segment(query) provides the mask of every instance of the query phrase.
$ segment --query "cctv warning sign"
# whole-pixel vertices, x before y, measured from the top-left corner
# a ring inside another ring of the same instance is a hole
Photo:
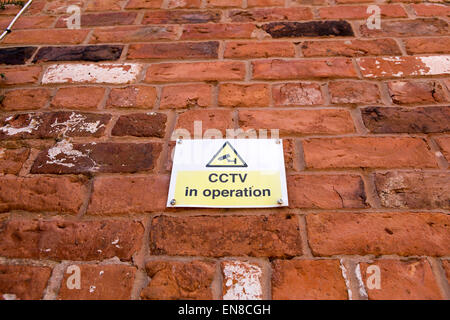
[[[254,207],[276,207],[288,205],[282,141],[278,139],[211,139],[207,140],[180,140],[176,143],[167,207],[210,207],[231,208]]]

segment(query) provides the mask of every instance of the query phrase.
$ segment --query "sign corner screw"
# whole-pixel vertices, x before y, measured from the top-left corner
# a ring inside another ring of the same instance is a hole
[[[170,202],[171,205],[175,205],[176,204],[176,200],[174,199],[173,198]]]
[[[283,198],[282,200],[281,198],[277,200],[277,203],[281,205],[282,203],[283,205]]]
[[[182,139],[178,139],[177,143],[180,144],[182,143]]]

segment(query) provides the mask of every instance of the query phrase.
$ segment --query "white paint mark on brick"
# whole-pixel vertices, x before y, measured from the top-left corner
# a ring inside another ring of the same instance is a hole
[[[91,285],[89,291],[91,293],[93,293],[95,291],[96,287],[96,286]]]
[[[43,84],[61,83],[105,83],[122,84],[134,82],[142,69],[142,65],[134,63],[124,63],[122,64],[65,64],[51,65],[45,72],[42,81]]]
[[[450,74],[450,56],[429,56],[425,57],[417,57],[417,59],[421,61],[428,69],[421,69],[418,71],[420,76],[421,75],[431,75]]]
[[[359,292],[360,296],[364,298],[368,298],[367,292],[366,292],[362,278],[361,272],[360,269],[360,264],[357,264],[356,268],[355,269],[355,274],[358,281]]]
[[[340,266],[342,274],[343,277],[347,288],[349,300],[352,300],[352,293],[349,280],[348,278],[347,271],[343,263],[343,261],[344,260],[340,259]]]
[[[85,154],[78,150],[74,150],[72,144],[67,140],[62,140],[54,146],[48,150],[48,158],[50,159],[45,162],[48,164],[52,164],[59,165],[67,167],[73,167],[75,166],[72,162],[81,157],[86,158],[92,161],[92,168],[95,169],[97,164],[88,156],[90,155]]]
[[[100,128],[104,126],[103,124],[99,125],[101,121],[91,122],[86,122],[87,117],[83,116],[83,115],[72,112],[68,120],[61,122],[55,121],[51,126],[52,128],[56,128],[57,132],[61,134],[65,137],[67,132],[72,132],[76,130],[85,131],[93,134],[97,132]]]
[[[6,293],[2,295],[3,299],[6,300],[17,300],[17,296],[14,294]]]
[[[34,130],[38,129],[41,122],[40,120],[37,120],[33,118],[30,122],[26,127],[17,128],[13,127],[9,124],[6,125],[2,127],[0,127],[0,130],[10,136],[22,133],[30,133]]]
[[[234,261],[232,262],[225,262],[223,267],[224,283],[225,281],[226,292],[223,297],[224,300],[262,300],[262,290],[261,283],[262,271],[259,266],[239,261]]]

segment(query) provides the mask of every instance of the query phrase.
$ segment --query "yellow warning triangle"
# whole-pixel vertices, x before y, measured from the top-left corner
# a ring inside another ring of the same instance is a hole
[[[227,141],[212,158],[205,167],[247,167],[247,165],[237,152],[231,145],[231,144]]]

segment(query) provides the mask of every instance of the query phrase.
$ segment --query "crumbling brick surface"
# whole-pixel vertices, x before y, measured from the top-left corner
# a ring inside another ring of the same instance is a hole
[[[0,299],[450,299],[450,6],[446,0],[380,0],[101,0],[71,1],[35,0],[0,45]],[[278,129],[284,148],[289,206],[278,209],[200,209],[166,208],[174,144],[172,133],[179,128],[203,136],[209,129],[223,136],[228,129]],[[68,28],[67,5],[78,5],[81,13],[81,28]],[[0,11],[0,29],[5,29],[18,10],[10,4]],[[371,4],[380,7],[381,28],[373,28],[367,23]]]

